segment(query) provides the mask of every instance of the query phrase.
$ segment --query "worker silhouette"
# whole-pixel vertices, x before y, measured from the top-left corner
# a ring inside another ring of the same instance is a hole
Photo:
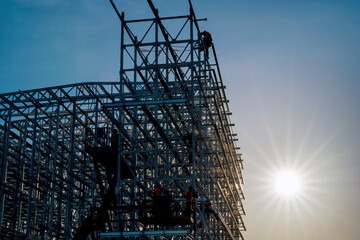
[[[194,209],[195,199],[197,196],[197,194],[193,191],[193,187],[191,186],[189,186],[188,190],[185,194],[184,196],[186,200],[186,203],[184,215],[188,217],[193,213]]]
[[[155,188],[154,189],[154,195],[153,199],[155,207],[154,214],[156,218],[169,218],[171,215],[171,198],[170,194],[166,191],[164,191],[160,184],[156,184]]]
[[[115,129],[112,131],[111,142],[111,146],[112,150],[116,152],[118,151],[118,147],[119,139],[118,131],[119,130]]]
[[[199,34],[203,36],[202,40],[203,42],[203,48],[200,49],[200,52],[203,51],[205,52],[205,55],[208,60],[209,56],[209,49],[211,46],[212,42],[212,38],[210,33],[206,31],[204,31]]]
[[[164,195],[164,191],[160,185],[161,184],[156,184],[155,188],[154,189],[154,198],[159,197]]]

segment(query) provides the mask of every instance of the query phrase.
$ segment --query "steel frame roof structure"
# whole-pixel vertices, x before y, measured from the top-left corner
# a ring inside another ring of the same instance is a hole
[[[90,82],[0,94],[0,142],[1,154],[0,179],[0,237],[6,239],[74,239],[89,217],[100,213],[100,209],[107,212],[108,219],[104,221],[102,229],[92,229],[87,239],[243,239],[242,232],[246,230],[242,217],[246,213],[242,203],[244,199],[242,170],[243,163],[232,127],[229,108],[214,45],[209,60],[201,51],[204,47],[196,17],[190,2],[189,15],[170,17],[160,17],[151,0],[147,1],[155,16],[149,19],[126,20],[124,14],[118,11],[115,2],[109,0],[121,22],[120,82]],[[183,220],[185,203],[184,194],[191,185],[197,194],[191,221],[174,221],[170,219],[165,223],[150,218],[153,210],[145,208],[152,199],[153,190],[158,184],[173,198],[174,216]],[[116,181],[113,200],[107,209],[102,209],[106,189],[110,189],[109,174],[105,166],[98,165],[87,151],[88,147],[110,146],[111,131],[119,129],[116,163]],[[127,165],[132,177],[124,178],[122,161]]]

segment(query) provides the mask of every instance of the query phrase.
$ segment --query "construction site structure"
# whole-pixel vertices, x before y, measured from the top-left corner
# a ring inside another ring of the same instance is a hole
[[[1,154],[0,179],[0,239],[239,239],[243,239],[242,231],[246,231],[242,217],[245,213],[243,205],[243,163],[232,127],[229,108],[214,45],[207,50],[190,0],[188,15],[161,17],[152,2],[147,1],[155,17],[147,19],[126,20],[124,13],[120,13],[115,3],[109,0],[121,23],[120,81],[110,82],[89,82],[0,94],[0,140]]]

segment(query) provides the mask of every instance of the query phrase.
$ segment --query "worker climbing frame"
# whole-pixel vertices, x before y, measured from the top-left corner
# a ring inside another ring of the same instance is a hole
[[[200,28],[190,1],[189,15],[161,17],[152,2],[147,0],[154,17],[146,19],[127,20],[124,13],[120,13],[115,3],[109,0],[120,21],[120,81],[83,83],[4,94],[0,94],[0,139],[1,155],[0,236],[6,238],[47,239],[157,239],[161,236],[165,239],[243,239],[242,231],[246,231],[242,217],[245,213],[242,201],[244,197],[243,191],[242,160],[232,127],[228,102],[218,63],[214,44],[209,48],[210,54],[206,56]]]

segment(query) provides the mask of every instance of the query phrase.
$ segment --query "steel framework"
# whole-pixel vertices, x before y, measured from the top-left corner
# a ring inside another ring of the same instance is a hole
[[[230,112],[214,46],[212,44],[212,55],[209,60],[201,53],[204,47],[195,15],[190,2],[190,15],[171,17],[160,17],[152,2],[148,1],[155,18],[134,20],[125,20],[124,13],[119,13],[115,4],[110,1],[121,22],[120,81],[83,83],[10,93],[0,95],[0,143],[1,151],[0,238],[19,239],[118,239],[122,238],[141,239],[244,239],[241,232],[246,230],[242,218],[245,213],[242,203],[244,196],[243,191],[242,162],[229,116]],[[171,214],[165,218],[155,214],[159,207],[155,205],[153,193],[156,186],[160,186],[167,193]],[[192,205],[192,213],[187,215],[185,210],[187,202],[184,196],[190,185],[197,194]],[[111,134],[115,128],[119,131],[116,151],[109,150]],[[97,156],[91,149],[101,151]],[[99,156],[105,158],[98,162]],[[112,165],[105,164],[112,161]]]

